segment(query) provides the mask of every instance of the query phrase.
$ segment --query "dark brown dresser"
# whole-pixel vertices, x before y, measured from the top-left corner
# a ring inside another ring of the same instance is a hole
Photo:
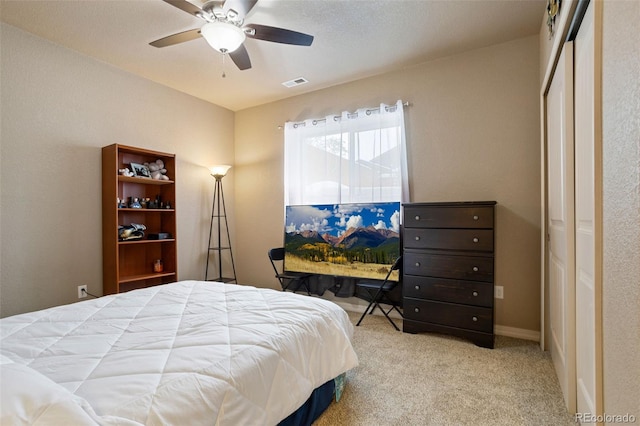
[[[496,201],[481,201],[483,202],[413,203],[404,204],[403,239],[403,308],[404,314],[403,331],[408,333],[435,332],[450,334],[469,339],[479,346],[494,348],[494,215]]]

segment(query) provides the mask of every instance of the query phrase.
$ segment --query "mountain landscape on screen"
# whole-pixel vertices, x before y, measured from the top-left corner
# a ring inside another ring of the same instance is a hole
[[[391,265],[400,254],[400,240],[399,229],[400,205],[396,202],[391,203],[368,203],[300,206],[288,206],[286,210],[285,245],[285,270],[317,274],[363,278],[384,279]]]

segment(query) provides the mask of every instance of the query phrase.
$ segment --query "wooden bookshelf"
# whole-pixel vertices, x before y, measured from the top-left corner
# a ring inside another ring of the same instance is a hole
[[[176,178],[175,155],[167,153],[117,144],[113,144],[102,148],[103,277],[103,294],[112,294],[177,281],[177,252],[175,178]],[[145,164],[153,162],[160,158],[164,163],[169,180],[157,180],[141,177],[130,177],[119,174],[119,169],[129,168],[131,163]],[[118,225],[126,226],[133,223],[146,225],[145,235],[142,239],[121,241],[118,234]],[[127,201],[130,197],[158,199],[163,203],[162,208],[139,208],[119,207],[118,200]],[[149,234],[170,233],[170,239],[148,239]],[[154,271],[154,262],[159,259],[162,263],[164,269],[160,272]],[[168,202],[171,208],[164,208]]]

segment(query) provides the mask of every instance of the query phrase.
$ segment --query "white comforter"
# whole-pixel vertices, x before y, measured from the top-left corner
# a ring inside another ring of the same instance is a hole
[[[276,424],[302,405],[315,388],[357,365],[357,358],[350,342],[354,328],[342,308],[326,300],[254,287],[207,282],[186,281],[0,319],[1,424],[41,424],[262,425]]]

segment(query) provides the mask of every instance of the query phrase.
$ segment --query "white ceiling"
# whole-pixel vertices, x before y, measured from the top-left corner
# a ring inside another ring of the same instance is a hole
[[[210,48],[203,38],[164,48],[151,47],[148,43],[168,35],[202,26],[202,21],[160,0],[0,0],[0,17],[2,21],[132,73],[235,111],[354,80],[407,67],[438,58],[535,34],[541,29],[546,0],[260,0],[246,18],[244,22],[275,26],[315,35],[312,47],[291,46],[251,39],[244,41],[252,62],[252,69],[241,71],[226,57],[223,79],[222,55]],[[280,83],[302,76],[310,82],[293,88],[286,88]],[[202,5],[201,0],[191,0],[196,5]]]

